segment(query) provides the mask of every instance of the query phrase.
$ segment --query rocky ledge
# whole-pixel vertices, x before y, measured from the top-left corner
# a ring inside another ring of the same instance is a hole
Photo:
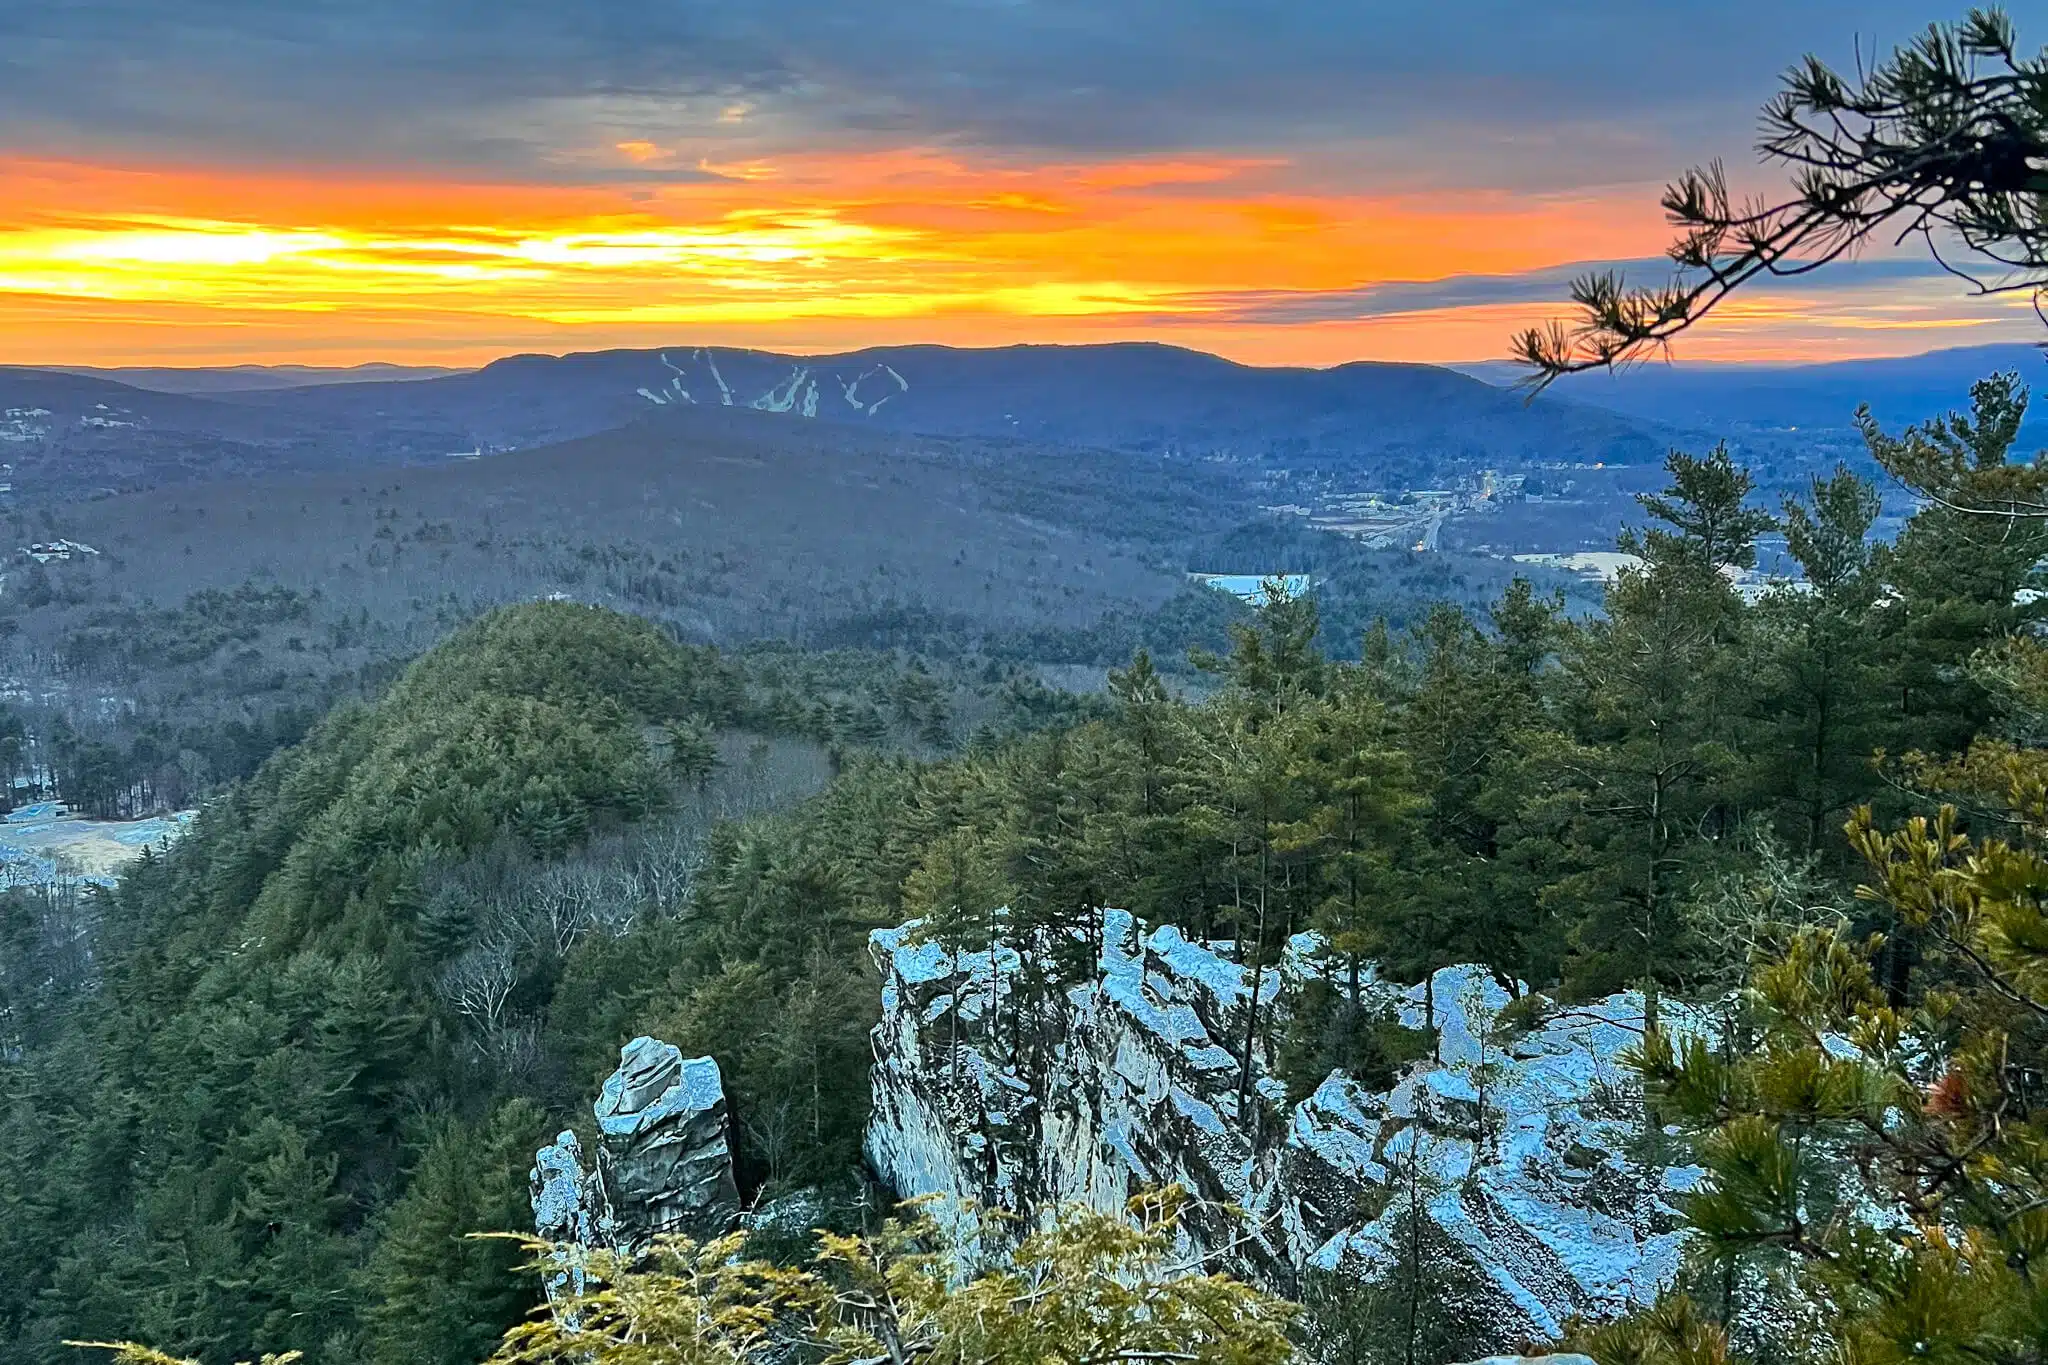
[[[904,1197],[931,1196],[941,1218],[974,1203],[1032,1217],[1071,1201],[1112,1210],[1143,1186],[1177,1182],[1202,1201],[1182,1233],[1191,1262],[1228,1269],[1288,1294],[1316,1269],[1372,1279],[1392,1272],[1404,1255],[1427,1257],[1413,1272],[1460,1288],[1461,1306],[1494,1342],[1554,1340],[1572,1316],[1608,1317],[1649,1299],[1676,1273],[1681,1237],[1670,1198],[1698,1181],[1698,1169],[1660,1161],[1665,1134],[1646,1128],[1642,1099],[1620,1058],[1643,1035],[1644,998],[1632,992],[1569,1008],[1508,1008],[1512,995],[1479,967],[1446,967],[1427,990],[1365,980],[1371,1006],[1435,1031],[1435,1054],[1378,1091],[1336,1072],[1297,1104],[1272,1072],[1277,1015],[1319,969],[1316,940],[1298,937],[1278,969],[1255,973],[1169,926],[1143,936],[1131,915],[1103,914],[1097,977],[1032,1004],[1016,986],[1024,963],[1014,951],[954,952],[922,939],[915,925],[874,933],[871,946],[883,976],[883,1019],[875,1030],[874,1110],[865,1145],[874,1171]],[[1710,1021],[1693,1009],[1665,1004],[1661,1026],[1680,1035],[1711,1033]]]

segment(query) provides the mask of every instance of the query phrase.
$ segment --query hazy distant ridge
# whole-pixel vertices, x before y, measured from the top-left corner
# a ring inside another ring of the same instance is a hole
[[[1570,402],[1595,406],[1633,418],[1679,427],[1776,429],[1848,427],[1858,406],[1867,402],[1880,421],[1893,426],[1968,407],[1968,389],[1975,380],[1998,371],[2016,371],[2039,394],[2048,389],[2048,371],[2041,348],[2022,342],[1940,350],[1909,357],[1853,360],[1809,365],[1650,363],[1616,373],[1592,372],[1562,379],[1551,392]],[[1522,378],[1521,370],[1505,361],[1457,368],[1495,384],[1513,384]],[[2048,400],[2035,403],[2029,428],[2048,436]]]
[[[206,395],[292,388],[315,385],[396,382],[442,377],[464,372],[454,367],[413,366],[384,362],[369,362],[349,367],[245,364],[220,367],[124,367],[48,366],[50,371],[107,379],[141,389],[187,395]]]
[[[306,414],[340,415],[372,405],[390,419],[449,423],[486,446],[522,446],[596,432],[661,406],[748,407],[787,415],[946,436],[1018,438],[1044,444],[1101,446],[1171,455],[1281,458],[1293,464],[1382,460],[1500,462],[1579,455],[1614,460],[1654,459],[1662,445],[1633,422],[1566,404],[1536,404],[1440,366],[1367,362],[1324,369],[1244,366],[1206,353],[1150,343],[1087,346],[1019,346],[985,349],[906,345],[811,357],[741,349],[682,347],[506,357],[472,373],[415,382],[297,388],[239,395],[240,400]]]

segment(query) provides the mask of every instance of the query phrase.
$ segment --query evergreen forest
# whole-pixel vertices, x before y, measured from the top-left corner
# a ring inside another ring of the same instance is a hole
[[[646,1031],[718,1058],[727,1080],[748,1197],[815,1189],[847,1228],[872,1220],[858,1158],[877,982],[864,937],[913,917],[966,944],[1006,905],[1003,935],[1087,929],[1111,905],[1271,964],[1294,932],[1319,929],[1338,964],[1414,981],[1451,962],[1481,962],[1511,988],[1566,1002],[1628,988],[1699,999],[1753,983],[1760,1051],[1741,1061],[1647,1051],[1643,1065],[1742,1176],[1697,1216],[1738,1255],[1797,1252],[1806,1233],[1767,1226],[1779,1187],[1752,1192],[1788,1124],[1826,1128],[1917,1083],[1896,1041],[1929,1020],[1956,1035],[1955,1082],[1916,1114],[1955,1163],[1939,1196],[2003,1209],[2010,1177],[1978,1172],[2032,1115],[2006,1081],[2038,1049],[2038,753],[2048,698],[2034,624],[2048,523],[1971,514],[1962,498],[2037,496],[2048,470],[2010,450],[2028,394],[2015,376],[1992,377],[1949,422],[1870,436],[1875,456],[1904,479],[1948,481],[1891,545],[1870,541],[1875,491],[1846,470],[1769,509],[1726,451],[1676,455],[1598,615],[1576,619],[1521,581],[1481,613],[1450,606],[1332,649],[1312,596],[1275,595],[1219,652],[1196,652],[1207,690],[1176,693],[1143,652],[1115,672],[1100,705],[1013,718],[934,758],[900,743],[823,743],[811,701],[708,648],[681,645],[640,619],[566,602],[492,613],[413,663],[375,701],[339,707],[106,892],[9,896],[3,1007],[0,1360],[59,1361],[67,1339],[133,1339],[206,1360],[300,1350],[310,1362],[477,1362],[533,1303],[516,1244],[462,1236],[526,1226],[525,1172],[536,1144],[580,1115],[623,1040]],[[1271,1045],[1303,1089],[1333,1068],[1385,1078],[1415,1047],[1336,993],[1295,1007]],[[1727,575],[1775,525],[1805,571],[1805,586],[1743,597]],[[1834,1027],[1895,1040],[1876,1060],[1817,1059],[1797,1041]],[[1941,1253],[1984,1257],[2039,1220],[2024,1208]],[[1036,960],[1022,990],[1056,992],[1090,963]],[[1995,1098],[1997,1137],[1954,1149]]]

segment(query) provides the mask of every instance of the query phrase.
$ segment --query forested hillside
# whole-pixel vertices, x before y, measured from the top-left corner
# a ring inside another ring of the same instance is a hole
[[[484,612],[507,603],[561,597],[632,612],[693,643],[814,650],[915,650],[938,672],[1031,674],[1042,666],[1104,669],[1149,646],[1173,672],[1187,643],[1221,646],[1224,622],[1244,614],[1234,598],[1186,582],[1187,571],[1313,573],[1342,648],[1376,614],[1419,618],[1439,598],[1476,603],[1496,593],[1514,567],[1496,558],[1376,550],[1286,516],[1262,513],[1241,470],[1144,456],[993,443],[920,441],[744,411],[663,410],[620,430],[560,446],[371,476],[282,477],[127,495],[6,517],[20,543],[66,537],[94,548],[44,563],[19,553],[0,580],[0,667],[23,742],[0,759],[32,789],[102,815],[132,815],[190,805],[242,777],[341,699],[374,695],[410,659]]]
[[[744,666],[673,642],[643,621],[573,604],[541,603],[489,616],[413,666],[376,703],[344,705],[230,796],[207,807],[187,842],[81,907],[14,892],[0,927],[22,955],[0,975],[0,1083],[4,1089],[6,1258],[21,1269],[0,1293],[0,1359],[51,1359],[61,1337],[126,1332],[201,1351],[257,1341],[305,1348],[328,1360],[476,1359],[524,1300],[502,1251],[448,1243],[461,1230],[520,1223],[532,1140],[605,1067],[619,1031],[698,1020],[696,1036],[723,1035],[727,1002],[741,1001],[779,1029],[733,1066],[737,1083],[789,1093],[826,1063],[840,1093],[803,1120],[797,1149],[760,1141],[763,1174],[791,1178],[846,1174],[871,995],[854,964],[861,926],[760,851],[770,829],[739,837],[717,823],[786,804],[820,788],[839,759],[834,720],[869,745],[945,730],[945,698],[928,674],[902,673],[887,716],[846,698],[828,660],[765,658]]]
[[[1516,582],[1483,614],[1445,605],[1408,628],[1328,640],[1313,598],[1279,598],[1198,665],[1214,678],[1206,699],[1177,698],[1143,653],[1113,676],[1108,715],[1021,704],[954,757],[924,761],[847,741],[797,654],[771,676],[622,614],[543,602],[492,613],[416,662],[375,702],[343,705],[202,816],[191,838],[98,899],[57,987],[11,980],[0,1123],[0,1362],[61,1360],[63,1338],[137,1338],[210,1359],[297,1348],[314,1361],[476,1361],[528,1302],[504,1244],[459,1241],[467,1230],[522,1227],[531,1149],[574,1116],[626,1037],[652,1031],[724,1067],[748,1198],[811,1186],[852,1207],[876,987],[861,946],[869,928],[918,916],[951,942],[1091,925],[1109,904],[1270,963],[1294,930],[1319,927],[1346,972],[1369,959],[1404,981],[1461,960],[1568,1000],[1629,985],[1700,994],[1741,980],[1757,909],[1849,903],[1853,854],[1839,830],[1862,803],[1886,820],[1925,803],[1888,754],[1958,751],[1986,737],[2032,735],[1995,646],[2029,631],[2046,531],[1931,503],[1892,546],[1868,543],[1874,492],[1845,472],[1777,511],[1808,584],[1745,604],[1725,577],[1769,523],[1743,471],[1722,455],[1674,457],[1637,554],[1593,619]],[[2040,467],[2008,460],[2025,393],[2006,378],[1979,385],[1971,418],[1872,442],[1901,471],[1951,467],[1972,490],[2031,488]],[[1304,1087],[1335,1068],[1384,1077],[1410,1046],[1335,992],[1292,1009],[1283,1066]],[[1856,912],[1858,928],[1890,930],[1871,968],[1901,999],[1932,988],[1929,946],[1874,904]],[[1081,962],[1031,960],[1024,991],[1056,991]],[[892,721],[913,730],[928,694]]]

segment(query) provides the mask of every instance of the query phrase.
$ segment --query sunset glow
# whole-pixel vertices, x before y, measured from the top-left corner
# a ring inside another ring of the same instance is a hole
[[[656,186],[559,186],[125,167],[18,158],[0,164],[0,360],[14,362],[289,359],[344,363],[388,354],[461,364],[518,349],[572,349],[694,341],[821,349],[917,338],[971,344],[1158,336],[1257,360],[1329,363],[1362,356],[1442,360],[1495,355],[1512,327],[1555,310],[1552,304],[1405,309],[1364,318],[1261,319],[1259,300],[1313,300],[1385,282],[1510,275],[1563,262],[1643,255],[1662,239],[1649,191],[1631,186],[1594,196],[1516,196],[1487,191],[1378,197],[1303,190],[1301,168],[1267,159],[1137,159],[1091,164],[979,164],[930,150],[782,159],[734,175],[701,173]],[[1922,346],[1929,329],[1997,329],[2002,310],[1937,317],[1912,297],[1855,300],[1823,316],[1762,294],[1731,310],[1714,343],[1726,355],[1869,353]],[[653,142],[620,142],[615,158],[637,166],[667,155]]]
[[[886,7],[786,0],[771,8],[512,5],[490,16],[444,2],[107,6],[96,2],[20,8],[0,57],[0,364],[479,362],[513,351],[720,343],[818,352],[916,340],[970,345],[1147,337],[1268,363],[1497,358],[1516,328],[1563,314],[1574,271],[1613,265],[1664,274],[1661,187],[1688,166],[1721,157],[1744,192],[1782,191],[1783,174],[1751,156],[1758,111],[1797,52],[1853,62],[1865,37],[1915,32],[1927,17],[1913,0],[1681,7],[1561,0],[1538,16],[1486,5],[1097,5],[1074,0],[903,0]],[[1974,300],[1930,271],[1851,268],[1746,297],[1684,345],[1694,358],[1805,358],[1896,353],[2037,334],[2023,300]]]

